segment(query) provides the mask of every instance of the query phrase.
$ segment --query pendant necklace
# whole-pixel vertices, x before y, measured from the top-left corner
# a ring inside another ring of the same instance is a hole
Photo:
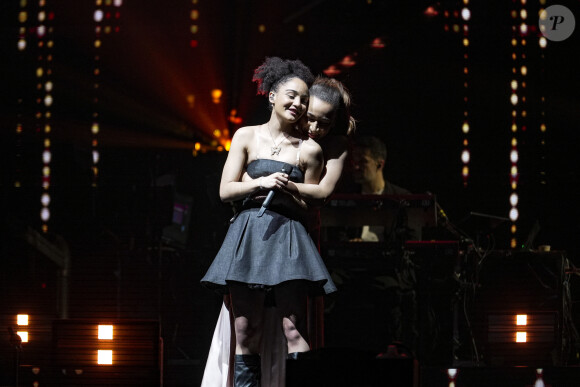
[[[274,139],[270,130],[269,121],[267,125],[267,126],[272,142],[274,146],[270,147],[271,151],[271,156],[278,155],[280,154],[281,148],[280,146],[286,137],[285,133],[283,131],[282,133],[283,137],[277,145]]]

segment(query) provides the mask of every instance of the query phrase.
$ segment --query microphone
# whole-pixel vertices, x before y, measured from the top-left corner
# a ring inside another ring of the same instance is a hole
[[[258,217],[262,217],[265,211],[269,206],[274,197],[275,191],[273,188],[272,190],[270,190],[266,198],[263,202],[261,207],[257,215]],[[281,172],[285,173],[289,175],[292,171],[293,167],[289,165],[287,166],[282,167]]]

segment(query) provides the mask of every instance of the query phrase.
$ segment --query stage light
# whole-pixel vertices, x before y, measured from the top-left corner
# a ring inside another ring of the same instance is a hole
[[[213,89],[211,92],[213,103],[218,104],[220,103],[220,99],[223,93],[221,89]]]
[[[19,336],[20,336],[22,344],[23,343],[27,343],[29,342],[29,338],[28,333],[27,331],[18,331],[15,333]]]
[[[51,161],[51,155],[52,157],[50,150],[45,150],[42,155],[43,162],[46,164],[49,164]]]
[[[104,14],[102,10],[98,9],[94,11],[94,21],[98,23],[99,23],[103,20]]]
[[[18,314],[17,317],[17,325],[20,326],[28,326],[29,322],[29,315],[27,314]]]
[[[41,214],[40,216],[42,221],[47,222],[50,218],[50,212],[49,208],[45,207],[44,206],[41,210]]]
[[[461,17],[462,15],[463,20],[467,21],[470,20],[471,14],[470,10],[467,8],[463,8],[461,12]]]
[[[513,206],[511,207],[516,207],[518,203],[519,199],[517,193],[512,193],[510,196],[510,204]]]
[[[335,65],[331,65],[326,69],[322,71],[327,75],[327,76],[332,77],[336,75],[340,74],[341,71],[334,66]]]
[[[518,162],[519,158],[517,149],[513,149],[510,153],[510,159],[512,163],[516,164]]]
[[[542,48],[546,48],[547,46],[547,39],[545,37],[541,37],[539,40],[539,46]]]
[[[518,169],[516,165],[512,165],[511,170],[510,168],[510,172],[512,179],[513,179],[517,178],[518,174]]]
[[[112,365],[113,363],[113,351],[111,350],[98,350],[97,363],[97,364],[102,365]]]
[[[113,338],[113,325],[98,325],[98,339],[101,340],[112,340]]]
[[[343,67],[347,67],[348,68],[354,66],[356,63],[350,55],[348,55],[344,57],[340,63]]]
[[[516,325],[520,326],[524,326],[527,325],[527,315],[525,314],[521,314],[523,315],[516,315]]]
[[[50,195],[47,193],[43,193],[41,197],[41,202],[44,207],[48,207],[50,203]]]
[[[447,370],[447,374],[450,380],[455,380],[458,372],[459,371],[455,368],[451,368]]]
[[[516,104],[517,106],[518,100],[518,95],[514,93],[515,94],[511,94],[510,100],[511,104],[515,106]]]
[[[509,215],[510,221],[511,219],[514,223],[518,218],[519,216],[519,212],[518,209],[514,207],[510,209]]]
[[[527,332],[516,332],[516,334],[515,341],[518,343],[523,343],[527,342]]]
[[[381,49],[385,47],[385,42],[380,38],[376,38],[372,40],[371,47],[377,49]]]
[[[470,154],[468,150],[463,150],[461,157],[461,159],[464,164],[468,164],[470,160]]]

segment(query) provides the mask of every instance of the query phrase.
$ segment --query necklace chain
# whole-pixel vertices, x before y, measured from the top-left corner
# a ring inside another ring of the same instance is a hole
[[[268,121],[267,128],[269,133],[272,141],[273,145],[274,146],[270,147],[271,151],[271,156],[278,155],[280,154],[281,148],[280,146],[286,137],[287,138],[284,132],[282,132],[283,137],[277,145],[271,133],[269,122]]]

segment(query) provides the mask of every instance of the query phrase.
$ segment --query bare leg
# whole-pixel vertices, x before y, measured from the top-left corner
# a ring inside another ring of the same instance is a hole
[[[307,286],[305,282],[301,281],[289,281],[276,286],[275,290],[276,304],[282,319],[283,330],[288,343],[288,353],[301,352],[305,352],[310,350],[307,331]]]
[[[228,285],[230,290],[233,314],[235,318],[234,324],[236,341],[236,345],[235,354],[239,355],[254,354],[259,354],[260,351],[263,314],[265,294],[263,291],[249,289],[246,284],[241,284],[233,283]]]

